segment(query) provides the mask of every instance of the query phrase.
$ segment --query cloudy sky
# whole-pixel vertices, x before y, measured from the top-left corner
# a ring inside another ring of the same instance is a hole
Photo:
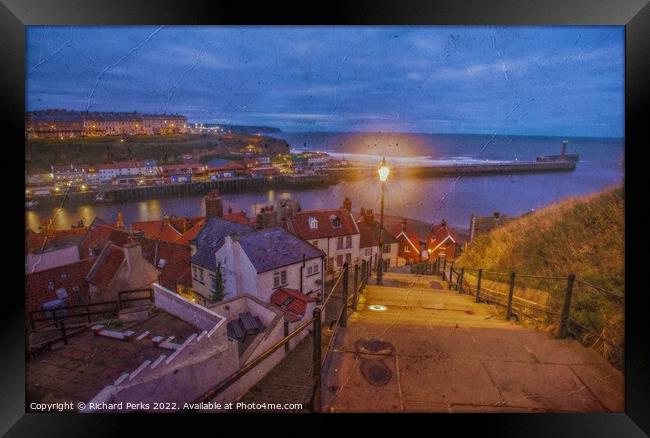
[[[269,125],[288,131],[380,131],[622,137],[624,132],[624,27],[448,27],[142,27],[29,27],[27,33],[27,110],[51,108],[103,111],[178,112],[195,122]]]

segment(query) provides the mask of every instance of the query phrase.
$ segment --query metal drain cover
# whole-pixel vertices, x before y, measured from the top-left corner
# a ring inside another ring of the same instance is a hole
[[[382,361],[374,360],[367,360],[363,359],[361,365],[361,373],[367,382],[374,386],[383,386],[390,382],[393,375],[392,371]]]
[[[385,355],[389,355],[393,352],[394,348],[392,344],[388,342],[378,339],[360,339],[355,342],[355,347],[359,353],[381,354]]]

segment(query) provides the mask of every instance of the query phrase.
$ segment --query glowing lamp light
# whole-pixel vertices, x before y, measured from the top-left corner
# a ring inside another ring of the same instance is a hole
[[[379,177],[381,182],[385,182],[389,176],[390,170],[386,164],[385,157],[383,157],[382,160],[381,164],[378,170]]]

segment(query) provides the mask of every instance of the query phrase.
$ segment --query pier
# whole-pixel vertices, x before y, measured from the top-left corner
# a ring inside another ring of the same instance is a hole
[[[37,196],[27,196],[26,201],[38,200],[39,204],[46,205],[77,204],[88,204],[102,202],[124,202],[167,197],[177,197],[201,195],[217,188],[221,193],[237,193],[249,191],[261,191],[274,188],[295,189],[328,186],[344,180],[355,180],[375,177],[376,170],[375,166],[356,166],[352,167],[331,168],[321,174],[297,175],[279,175],[259,178],[243,177],[226,178],[212,181],[140,186],[104,186],[99,189]],[[556,161],[519,162],[493,162],[466,164],[430,166],[396,167],[393,170],[396,176],[421,178],[445,177],[463,175],[481,175],[573,171],[576,167],[576,161],[558,160]],[[96,201],[97,193],[103,193],[105,201]]]
[[[480,175],[503,174],[529,173],[548,172],[564,172],[576,170],[576,161],[560,160],[556,161],[518,162],[493,162],[466,164],[447,165],[427,166],[395,167],[393,170],[395,175],[415,177],[442,177],[464,175]],[[375,178],[376,168],[372,166],[359,166],[353,167],[330,169],[330,173],[336,175],[341,179],[357,179],[371,176]]]

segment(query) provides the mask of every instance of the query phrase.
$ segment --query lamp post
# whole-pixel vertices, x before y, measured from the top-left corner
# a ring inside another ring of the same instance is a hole
[[[377,274],[376,285],[383,285],[383,232],[384,210],[384,201],[385,183],[389,175],[390,171],[386,164],[385,157],[383,157],[378,171],[381,187],[381,196],[380,219],[379,242],[379,268]]]

